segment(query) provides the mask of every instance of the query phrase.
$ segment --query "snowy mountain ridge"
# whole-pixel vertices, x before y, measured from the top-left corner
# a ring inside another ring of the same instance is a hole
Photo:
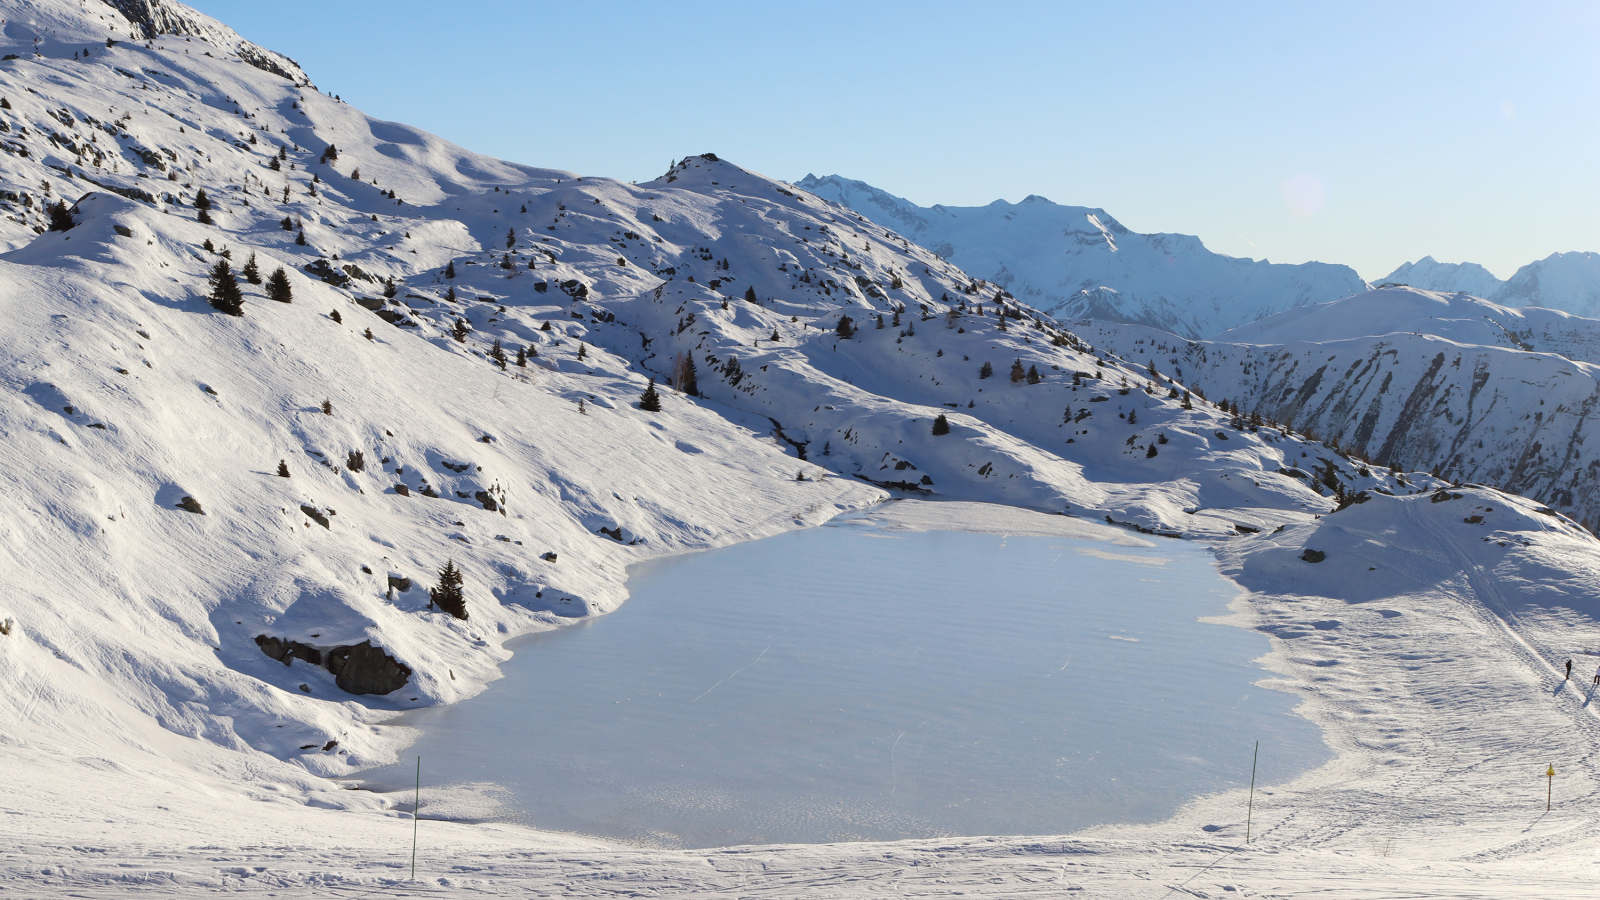
[[[1225,256],[1208,251],[1199,238],[1188,234],[1135,234],[1102,209],[1059,205],[1033,195],[1014,205],[1000,199],[984,207],[921,207],[862,182],[835,176],[806,176],[797,185],[898,230],[966,270],[1003,286],[1028,303],[1063,320],[1089,318],[1145,324],[1192,338],[1210,335],[1288,308],[1334,300],[1366,289],[1366,284],[1349,267],[1319,263],[1286,265]]]
[[[396,757],[408,733],[383,723],[397,711],[469,698],[496,678],[510,638],[612,612],[625,600],[628,564],[819,524],[844,511],[911,506],[945,527],[963,526],[962,503],[883,504],[886,497],[997,502],[1021,526],[1150,542],[1162,535],[1208,541],[1242,592],[1232,620],[1272,636],[1268,665],[1342,754],[1329,768],[1255,799],[1270,860],[1238,854],[1230,870],[1314,884],[1324,870],[1410,884],[1548,869],[1594,830],[1559,813],[1532,831],[1505,804],[1504,746],[1560,760],[1578,797],[1600,790],[1586,708],[1544,684],[1575,626],[1594,622],[1600,554],[1590,533],[1537,501],[1374,467],[1348,451],[1213,403],[1235,345],[1199,345],[1137,326],[1072,328],[1004,288],[814,193],[700,153],[641,185],[490,159],[408,126],[382,121],[246,60],[232,32],[145,35],[116,10],[64,0],[0,0],[0,226],[0,433],[13,463],[0,469],[11,503],[0,517],[0,691],[9,698],[0,754],[14,780],[0,811],[24,826],[0,856],[0,884],[23,895],[263,890],[290,896],[405,888],[392,851],[410,838],[409,800],[334,781]],[[426,834],[449,862],[423,885],[454,893],[766,891],[773,896],[836,895],[839,871],[873,891],[951,880],[988,896],[1059,893],[1062,847],[1088,861],[1076,878],[1138,896],[1235,840],[1237,795],[1201,798],[1172,822],[1062,841],[974,839],[674,855],[492,825],[447,822],[449,791],[426,795]],[[1444,804],[1446,815],[1398,819],[1424,851],[1363,866],[1349,851],[1395,823],[1396,798]],[[1549,354],[1496,371],[1550,382],[1545,394],[1510,393],[1495,407],[1576,402],[1576,383]],[[446,560],[463,572],[465,619],[429,603]],[[240,273],[252,262],[263,283],[240,277],[240,316],[211,303],[223,261]],[[1097,216],[1081,246],[1121,254],[1144,240]],[[1433,402],[1454,368],[1400,372],[1393,386]],[[201,25],[199,14],[167,1],[147,5]],[[1439,647],[1443,666],[1418,666],[1415,647]],[[908,871],[900,855],[927,856],[929,875]],[[278,269],[292,296],[269,297]],[[582,684],[551,685],[583,703]],[[1462,683],[1492,685],[1456,702]],[[1517,589],[1514,616],[1497,586]]]
[[[1446,295],[1405,288],[1382,288],[1328,304],[1290,310],[1198,343],[1127,324],[1079,322],[1075,331],[1128,357],[1152,359],[1209,396],[1228,398],[1245,409],[1322,437],[1380,465],[1433,467],[1451,481],[1489,484],[1538,499],[1594,527],[1600,526],[1600,461],[1586,450],[1589,440],[1600,440],[1592,412],[1600,402],[1600,322],[1546,309],[1505,307],[1463,294]]]
[[[1429,291],[1448,293],[1461,291],[1510,307],[1537,307],[1563,311],[1588,318],[1600,317],[1600,252],[1559,252],[1525,265],[1504,282],[1476,263],[1442,264],[1427,256],[1415,263],[1404,264],[1381,280],[1382,284],[1403,284]]]

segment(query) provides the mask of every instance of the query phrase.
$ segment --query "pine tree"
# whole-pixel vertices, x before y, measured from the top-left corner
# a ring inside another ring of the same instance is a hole
[[[307,241],[303,228],[298,231],[297,236],[295,241],[296,245],[303,246],[307,245]]]
[[[940,414],[935,419],[932,426],[932,434],[936,436],[949,434],[950,430],[946,415]]]
[[[332,416],[333,414],[333,406],[330,399],[325,399],[321,405],[321,410],[325,415]]]
[[[277,476],[286,478],[290,477],[290,472],[285,460],[280,460],[277,470]]]
[[[467,336],[469,332],[469,327],[465,319],[458,317],[455,322],[452,328],[452,337],[458,342],[465,342]]]
[[[642,411],[655,412],[660,412],[662,408],[659,395],[655,387],[655,380],[652,376],[649,381],[647,387],[640,398],[639,407]]]
[[[49,220],[48,230],[54,232],[66,232],[75,226],[70,210],[64,200],[59,200],[47,209]]]
[[[586,359],[588,355],[587,351],[587,347],[585,343],[580,342],[579,350],[577,356],[578,360]]]
[[[213,268],[210,275],[210,291],[208,299],[214,308],[230,315],[242,316],[243,297],[235,276],[227,260],[221,258]]]
[[[463,590],[463,578],[459,570],[454,567],[453,560],[447,560],[446,566],[439,571],[439,584],[429,591],[431,605],[436,606],[456,619],[464,620],[468,619]]]
[[[780,342],[781,338],[778,331],[775,326],[769,339],[769,340],[773,342]]]
[[[278,266],[267,279],[266,294],[269,299],[283,303],[292,303],[292,289],[284,268]]]
[[[452,259],[447,265],[444,275],[447,279],[452,279],[456,278],[456,272],[453,261]]]
[[[385,299],[393,299],[397,294],[397,287],[391,275],[386,279],[384,288],[382,294]]]
[[[367,340],[371,341],[375,340],[375,336],[369,327],[365,329],[363,335]]]
[[[279,224],[283,231],[295,231],[292,219],[286,215]]]
[[[351,177],[354,180],[360,180],[361,176],[359,167],[357,167],[352,170]]]
[[[1014,361],[1009,374],[1010,380],[1014,384],[1023,381],[1026,377],[1026,373],[1021,364],[1019,359]]]
[[[329,315],[331,319],[337,323],[342,324],[342,314],[336,309],[331,311]]]
[[[215,248],[213,242],[208,238],[203,241],[202,247],[209,253],[215,253]]]
[[[853,320],[848,315],[842,315],[836,326],[836,333],[840,338],[849,339],[854,335],[855,331]]]
[[[197,210],[208,210],[212,208],[212,204],[203,187],[197,191],[193,204]]]
[[[500,340],[496,339],[489,354],[490,357],[504,372],[507,368],[507,357],[505,353]]]
[[[262,281],[257,262],[256,255],[253,251],[241,271],[247,282],[253,285],[260,285]]]
[[[213,220],[208,209],[203,208],[198,211],[196,222],[200,224],[207,225],[213,224]]]
[[[1137,423],[1137,417],[1136,410],[1130,410],[1127,416],[1127,420],[1128,424],[1132,425]]]
[[[993,368],[990,362],[987,361],[982,364],[979,374],[980,379],[986,379],[992,377],[993,373]]]
[[[515,360],[516,366],[524,368],[527,366],[527,355],[525,347],[518,347],[517,354]]]
[[[1042,381],[1042,377],[1038,371],[1036,366],[1030,365],[1026,375],[1027,383],[1031,385],[1038,384]]]
[[[506,240],[506,248],[511,250],[515,245],[516,241],[514,229],[508,229]]]
[[[759,303],[753,284],[747,288],[743,298],[748,302],[753,303]]]

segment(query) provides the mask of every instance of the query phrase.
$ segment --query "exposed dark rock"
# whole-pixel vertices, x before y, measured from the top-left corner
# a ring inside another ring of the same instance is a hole
[[[333,268],[331,264],[325,259],[319,259],[303,266],[304,270],[325,282],[336,287],[343,287],[349,284],[350,277],[346,274]]]
[[[326,529],[330,529],[330,521],[321,511],[314,507],[306,505],[301,505],[300,508],[304,514]]]
[[[483,507],[487,511],[494,512],[499,510],[499,505],[493,496],[489,493],[485,491],[476,491],[473,496]]]
[[[190,496],[185,496],[176,504],[176,508],[196,514],[204,515],[205,513],[199,501]]]
[[[289,665],[293,659],[299,659],[320,666],[323,661],[323,655],[317,648],[298,642],[265,635],[259,635],[254,639],[265,655]]]
[[[350,694],[387,694],[403,686],[412,674],[412,670],[367,641],[357,645],[334,648],[328,655],[327,668],[335,675],[338,686]]]
[[[412,586],[412,580],[408,578],[392,575],[388,575],[388,586],[402,593],[409,591]]]
[[[1300,559],[1309,563],[1320,563],[1326,559],[1326,553],[1323,551],[1315,550],[1307,548],[1303,550]]]

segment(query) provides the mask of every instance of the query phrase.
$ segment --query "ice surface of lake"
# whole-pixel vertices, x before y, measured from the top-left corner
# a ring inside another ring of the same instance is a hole
[[[1217,574],[1204,547],[1168,540],[1149,550],[1084,540],[940,531],[889,533],[862,523],[843,522],[719,550],[644,563],[631,570],[631,598],[616,614],[517,641],[504,678],[478,697],[454,706],[407,713],[400,721],[426,730],[401,765],[367,775],[375,785],[410,785],[414,756],[422,756],[424,784],[491,782],[504,787],[504,818],[543,828],[685,847],[992,834],[1060,834],[1097,823],[1157,821],[1192,796],[1249,783],[1253,741],[1262,741],[1261,782],[1282,780],[1330,757],[1316,727],[1291,712],[1292,698],[1251,684],[1269,674],[1250,661],[1269,649],[1264,635],[1197,619],[1223,614],[1235,589]]]

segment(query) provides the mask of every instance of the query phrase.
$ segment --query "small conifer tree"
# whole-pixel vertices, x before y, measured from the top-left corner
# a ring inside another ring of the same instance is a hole
[[[940,414],[935,419],[932,426],[932,434],[936,436],[945,435],[949,434],[950,430],[949,424],[945,414]]]
[[[980,379],[986,379],[992,377],[993,373],[993,368],[991,363],[986,360],[980,368],[979,375]]]
[[[439,572],[439,584],[429,591],[430,605],[436,606],[456,619],[464,620],[469,619],[464,597],[462,573],[453,565],[453,560],[447,560],[446,565]]]
[[[209,300],[211,305],[219,311],[235,316],[242,316],[243,297],[235,276],[227,260],[221,258],[212,269],[209,280],[210,286]]]
[[[1026,373],[1021,364],[1020,359],[1016,359],[1013,364],[1010,371],[1010,382],[1015,383],[1023,381],[1026,377]]]
[[[655,380],[652,376],[649,381],[647,387],[640,397],[639,406],[641,410],[651,412],[660,412],[662,408],[659,395],[655,386]]]
[[[847,339],[851,338],[855,332],[854,324],[851,318],[847,315],[842,315],[836,327],[836,333],[840,338]]]
[[[458,317],[455,322],[452,328],[452,337],[458,342],[465,342],[470,329],[465,319]]]
[[[282,230],[289,231],[295,230],[293,222],[291,218],[286,215],[280,222],[280,226]]]
[[[507,357],[500,340],[496,339],[489,354],[490,358],[504,371],[506,370],[508,363]]]
[[[298,231],[297,236],[295,241],[296,245],[303,246],[307,245],[307,241],[303,228]]]
[[[212,204],[208,196],[202,187],[197,192],[193,205],[198,210],[208,210],[212,208]]]
[[[394,281],[392,276],[386,279],[385,286],[382,293],[385,299],[393,299],[397,294],[398,289]]]
[[[285,460],[280,460],[277,469],[277,476],[286,478],[291,477],[290,472]]]
[[[506,240],[506,248],[511,250],[515,245],[516,241],[514,229],[508,229]]]
[[[1136,410],[1130,410],[1127,416],[1127,420],[1128,424],[1132,425],[1137,423],[1137,417]]]
[[[342,314],[336,309],[331,311],[330,312],[330,318],[337,323],[342,324]]]
[[[321,405],[321,411],[326,415],[333,416],[333,406],[330,399],[325,399]]]
[[[1042,377],[1038,371],[1036,365],[1030,365],[1026,375],[1027,384],[1038,384],[1042,381]]]
[[[262,278],[260,274],[255,253],[253,252],[241,270],[247,282],[253,285],[258,285],[262,284]]]
[[[284,268],[278,266],[267,279],[266,290],[267,297],[272,300],[283,303],[292,303],[292,289]]]
[[[48,230],[54,232],[64,232],[70,230],[75,225],[70,211],[64,200],[59,200],[47,209],[49,220]]]
[[[452,259],[447,265],[443,276],[448,279],[452,279],[456,278],[456,272],[453,261]]]
[[[213,242],[208,238],[202,242],[203,249],[210,253],[215,253],[215,248]]]
[[[744,299],[748,302],[753,303],[758,303],[758,297],[752,284],[747,289],[744,295]]]
[[[214,223],[208,209],[201,208],[198,213],[196,221],[200,224],[209,225]]]
[[[369,326],[369,328],[364,329],[364,336],[367,340],[371,341],[375,340],[375,336]]]
[[[577,358],[581,360],[587,358],[587,347],[585,343],[580,342],[579,350],[577,356]]]

